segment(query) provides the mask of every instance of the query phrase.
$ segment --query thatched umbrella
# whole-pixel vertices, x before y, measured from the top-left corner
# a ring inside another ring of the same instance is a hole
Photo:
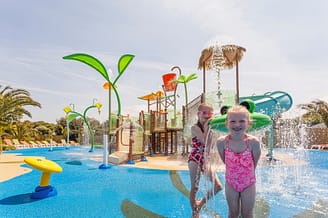
[[[201,54],[201,57],[199,58],[198,69],[203,69],[203,93],[204,95],[206,91],[205,88],[205,71],[207,70],[211,70],[212,68],[211,64],[211,60],[213,55],[213,48],[215,47],[209,47],[204,49]]]
[[[203,69],[203,93],[205,93],[205,71],[208,70],[215,69],[219,74],[221,69],[230,69],[236,66],[236,103],[239,103],[239,80],[238,63],[242,59],[243,53],[247,51],[245,48],[235,45],[225,45],[221,46],[215,45],[217,46],[212,46],[203,50],[201,56],[199,60],[198,69]],[[218,82],[220,86],[220,81],[218,81]]]
[[[223,45],[225,46],[221,46],[223,56],[225,61],[223,67],[227,69],[230,69],[234,67],[232,66],[236,66],[236,102],[238,105],[239,101],[239,79],[238,64],[242,58],[243,57],[243,53],[246,52],[246,49],[242,47],[235,45]]]

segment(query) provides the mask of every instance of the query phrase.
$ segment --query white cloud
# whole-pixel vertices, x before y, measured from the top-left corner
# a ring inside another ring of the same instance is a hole
[[[63,56],[79,52],[91,54],[101,60],[107,69],[112,70],[111,79],[117,76],[117,62],[120,56],[126,53],[134,54],[135,58],[118,81],[123,113],[137,114],[139,110],[147,108],[146,102],[141,101],[137,97],[156,91],[161,88],[162,81],[161,76],[166,73],[175,65],[180,66],[184,74],[197,73],[199,78],[188,84],[190,100],[202,93],[202,72],[197,69],[198,59],[203,49],[216,42],[223,44],[237,44],[248,49],[239,65],[240,79],[240,91],[242,95],[257,94],[278,90],[285,91],[292,95],[295,104],[303,103],[318,98],[328,101],[327,90],[327,52],[328,44],[326,40],[328,36],[326,28],[328,20],[326,12],[328,2],[320,0],[315,3],[304,1],[231,1],[216,0],[196,1],[175,1],[171,0],[141,1],[98,1],[94,2],[73,0],[68,2],[61,0],[54,2],[35,1],[25,2],[10,0],[3,3],[0,9],[0,26],[2,27],[0,39],[0,67],[1,85],[9,85],[15,88],[24,88],[31,92],[32,97],[43,105],[42,109],[32,109],[33,119],[53,122],[63,115],[62,108],[72,102],[81,110],[92,102],[93,97],[103,102],[103,111],[108,109],[108,94],[101,87],[105,79],[92,68],[80,62],[63,60]],[[221,72],[223,89],[235,89],[235,69]],[[215,74],[210,72],[206,76],[207,90],[216,90]],[[184,102],[184,91],[179,88],[179,103]],[[100,119],[106,119],[106,112],[100,114]],[[113,99],[113,108],[118,107]]]

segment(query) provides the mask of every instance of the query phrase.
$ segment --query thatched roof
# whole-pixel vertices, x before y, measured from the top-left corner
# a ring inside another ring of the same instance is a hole
[[[213,46],[208,48],[207,48],[202,51],[201,55],[200,59],[199,57],[198,69],[202,69],[203,67],[204,62],[205,64],[205,69],[207,70],[211,69],[211,61],[213,53],[214,46],[213,48]]]
[[[214,68],[218,68],[229,69],[236,65],[236,59],[239,63],[243,56],[243,53],[246,52],[246,49],[242,47],[235,45],[224,45],[222,46],[212,46],[203,50],[199,59],[198,69],[202,69],[205,63],[205,70],[210,70]]]
[[[231,69],[236,63],[236,59],[239,63],[243,56],[243,53],[246,52],[246,49],[242,47],[235,45],[225,45],[221,46],[221,47],[225,62],[224,67],[225,68]]]

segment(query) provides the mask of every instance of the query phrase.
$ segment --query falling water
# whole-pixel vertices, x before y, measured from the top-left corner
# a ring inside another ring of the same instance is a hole
[[[83,122],[83,127],[82,140],[82,144],[85,145],[90,145],[90,134],[88,128],[88,126],[84,123]]]

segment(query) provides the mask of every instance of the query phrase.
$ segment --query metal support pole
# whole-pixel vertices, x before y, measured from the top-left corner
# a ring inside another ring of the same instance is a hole
[[[103,162],[99,167],[99,169],[107,169],[112,167],[110,166],[112,165],[108,164],[108,136],[109,135],[105,134],[103,136]]]

